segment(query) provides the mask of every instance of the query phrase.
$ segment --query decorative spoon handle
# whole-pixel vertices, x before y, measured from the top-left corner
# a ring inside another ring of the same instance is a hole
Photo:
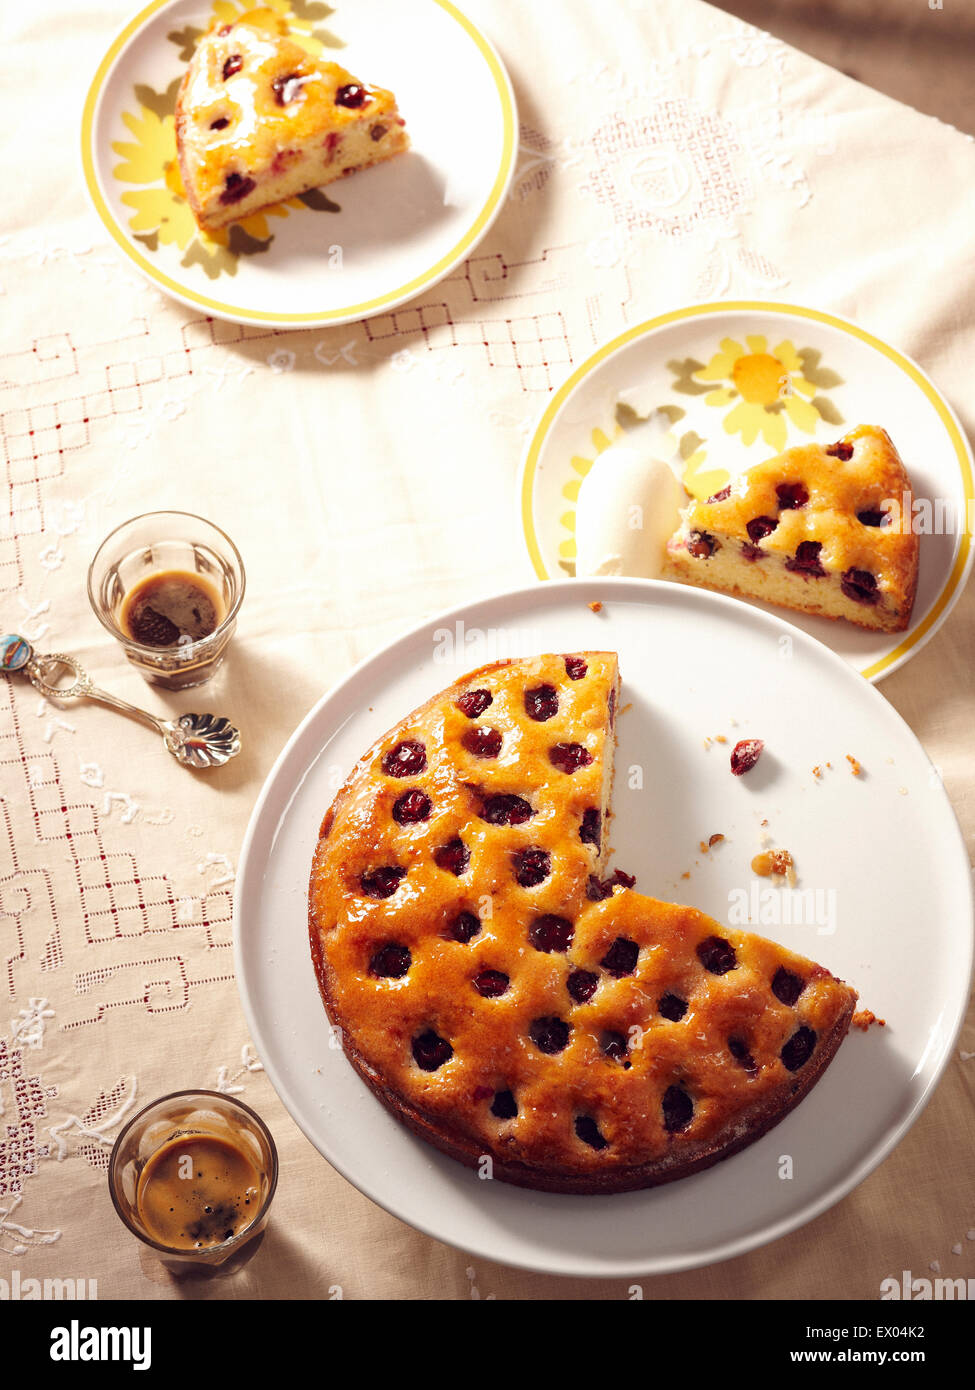
[[[83,698],[94,700],[145,723],[165,737],[168,731],[166,722],[148,712],[125,701],[95,686],[88,675],[75,658],[63,653],[52,653],[41,656],[35,655],[27,663],[25,671],[32,684],[45,695],[61,700]],[[56,685],[49,677],[59,668],[66,668],[74,678],[69,685]]]
[[[221,766],[241,751],[240,731],[225,718],[208,713],[179,715],[175,720],[164,720],[95,686],[78,661],[65,653],[36,654],[28,640],[14,634],[0,637],[0,674],[22,672],[41,693],[56,700],[91,699],[148,725],[160,734],[168,751],[183,765],[198,770]],[[59,671],[69,671],[71,679],[68,683],[55,684]]]

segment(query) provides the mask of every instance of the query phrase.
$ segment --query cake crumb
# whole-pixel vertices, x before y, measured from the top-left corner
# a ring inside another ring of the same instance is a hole
[[[723,842],[725,838],[724,834],[720,833],[715,833],[710,836],[708,842],[707,841],[709,850],[717,844]]]
[[[898,790],[899,794],[904,796],[908,795],[908,789],[905,787],[899,787]]]
[[[715,742],[722,744],[726,744],[729,740],[723,735],[715,735]]]
[[[592,612],[597,613],[602,612],[603,604],[599,601],[591,601],[588,606]]]
[[[681,880],[689,880],[691,876],[690,870],[684,871],[681,875]]]
[[[866,1032],[870,1026],[875,1024],[879,1027],[885,1027],[887,1022],[883,1019],[878,1019],[872,1011],[868,1010],[859,1010],[853,1016],[850,1025],[862,1031]]]
[[[850,765],[852,774],[853,776],[857,777],[861,776],[862,771],[862,767],[860,763],[853,755],[847,754],[846,758]]]
[[[751,860],[751,870],[760,877],[777,877],[786,878],[791,887],[798,880],[795,873],[793,857],[789,851],[781,849],[774,849],[759,853]]]
[[[815,765],[812,770],[812,774],[816,779],[821,779],[823,774],[822,769],[819,765]]]

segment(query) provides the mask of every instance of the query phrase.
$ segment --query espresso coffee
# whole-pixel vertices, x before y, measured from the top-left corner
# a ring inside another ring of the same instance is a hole
[[[186,1134],[173,1137],[153,1153],[140,1174],[136,1199],[137,1212],[150,1238],[173,1249],[198,1250],[223,1243],[246,1230],[260,1213],[263,1189],[262,1175],[250,1156],[225,1138],[207,1134]]]
[[[142,645],[163,648],[197,641],[208,636],[218,628],[226,615],[225,605],[215,586],[206,578],[195,572],[168,569],[147,575],[126,592],[118,617],[119,626],[126,635]]]

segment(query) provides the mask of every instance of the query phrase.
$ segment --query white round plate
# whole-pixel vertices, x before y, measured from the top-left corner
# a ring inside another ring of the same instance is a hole
[[[331,1163],[367,1196],[415,1227],[477,1255],[516,1266],[568,1275],[618,1277],[674,1270],[728,1258],[792,1231],[850,1192],[896,1145],[929,1097],[949,1054],[967,1000],[972,948],[972,901],[967,855],[944,789],[916,738],[886,701],[832,652],[781,620],[727,598],[673,585],[620,579],[535,585],[450,612],[412,631],[360,665],[316,706],[285,747],[258,800],[243,846],[235,896],[236,971],[250,1031],[272,1082],[301,1129]],[[743,1152],[704,1173],[646,1192],[598,1198],[541,1194],[486,1180],[410,1135],[366,1088],[333,1042],[311,963],[307,931],[307,882],[320,822],[344,777],[373,740],[462,673],[496,657],[590,648],[618,650],[623,678],[613,829],[614,863],[636,875],[639,890],[692,903],[723,922],[764,888],[756,930],[819,962],[860,989],[861,1003],[889,1025],[852,1033],[815,1089],[779,1126]],[[764,832],[794,854],[801,893],[811,890],[801,925],[767,920],[785,892],[751,876],[750,865]],[[745,778],[731,776],[728,752],[739,737],[765,739],[762,761]],[[705,855],[697,847],[718,831],[726,840]],[[847,753],[860,760],[863,775],[853,776]]]
[[[236,322],[284,327],[335,326],[392,309],[432,286],[471,253],[499,212],[513,175],[517,146],[517,115],[509,77],[492,45],[450,0],[349,0],[332,7],[311,0],[262,0],[288,20],[291,35],[324,61],[336,61],[366,83],[374,82],[394,91],[413,143],[406,154],[246,219],[212,238],[200,233],[178,184],[173,114],[178,86],[197,37],[217,14],[225,21],[255,7],[249,0],[154,0],[116,37],[97,70],[83,111],[82,150],[85,181],[97,212],[119,247],[155,285],[190,306]]]
[[[858,423],[886,428],[906,465],[918,503],[914,521],[921,536],[918,592],[909,630],[898,634],[871,633],[848,624],[788,612],[789,620],[831,647],[868,679],[875,680],[904,663],[936,631],[960,596],[975,556],[971,542],[975,504],[972,452],[955,414],[917,364],[855,324],[831,314],[787,304],[749,302],[689,305],[642,323],[602,346],[577,368],[549,400],[525,452],[520,495],[522,523],[531,560],[541,579],[575,574],[575,506],[581,479],[616,433],[615,408],[621,400],[643,414],[661,408],[671,416],[671,462],[691,493],[705,499],[737,474],[783,450],[814,441],[831,442]]]

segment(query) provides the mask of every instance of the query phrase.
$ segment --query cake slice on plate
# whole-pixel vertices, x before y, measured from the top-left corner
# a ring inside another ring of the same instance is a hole
[[[350,1062],[383,1103],[416,1134],[472,1168],[491,1160],[492,1175],[521,1186],[567,1193],[619,1193],[680,1178],[743,1148],[784,1117],[823,1073],[848,1030],[857,994],[825,969],[765,939],[727,928],[693,908],[668,904],[632,891],[633,878],[603,867],[619,690],[616,656],[604,651],[494,663],[451,685],[407,717],[364,754],[324,818],[312,868],[309,903],[310,946],[325,1007]]]
[[[908,628],[917,587],[918,539],[911,526],[913,506],[909,475],[885,430],[862,424],[831,445],[810,444],[792,449],[747,471],[705,502],[694,501],[681,512],[681,525],[668,543],[663,577],[741,596],[760,599],[817,616],[845,619],[864,628],[895,632]]]
[[[286,23],[267,8],[250,11],[231,24],[215,20],[198,44],[181,85],[176,106],[176,136],[180,171],[190,206],[200,227],[211,232],[275,203],[292,198],[352,172],[387,159],[408,148],[409,141],[392,92],[365,84],[336,63],[317,61],[287,35]]]

